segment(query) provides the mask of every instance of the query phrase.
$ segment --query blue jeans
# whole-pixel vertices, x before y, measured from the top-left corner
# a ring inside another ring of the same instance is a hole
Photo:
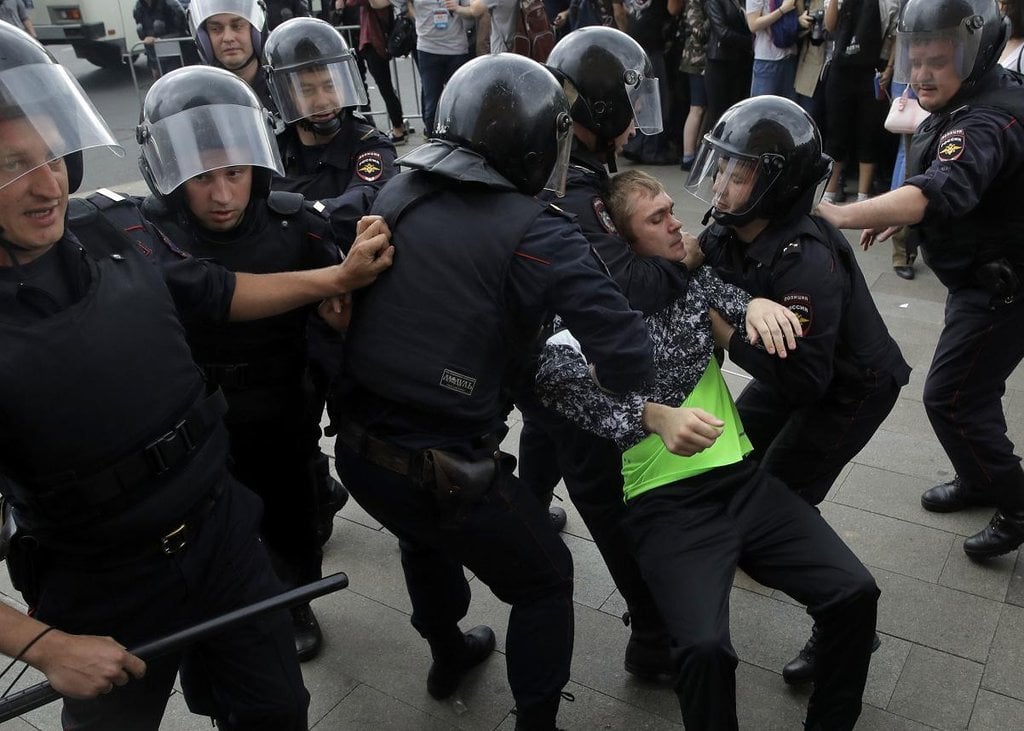
[[[444,86],[455,71],[472,57],[468,54],[445,55],[432,53],[416,50],[418,68],[421,79],[421,105],[424,127],[423,131],[424,137],[431,137],[433,133],[437,105]]]
[[[753,63],[753,70],[750,96],[756,96],[770,94],[786,98],[795,101],[795,92],[794,87],[797,64],[797,55],[792,55],[782,60],[776,61],[755,59]]]

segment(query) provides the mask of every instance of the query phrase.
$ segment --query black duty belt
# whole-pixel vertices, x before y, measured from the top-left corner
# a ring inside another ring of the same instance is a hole
[[[347,419],[338,419],[337,424],[337,439],[358,455],[378,466],[408,478],[420,486],[429,486],[433,484],[433,474],[432,469],[425,460],[423,450],[408,449],[379,438],[367,431],[363,426]]]
[[[181,464],[203,443],[225,414],[227,406],[223,393],[218,389],[201,397],[172,428],[145,446],[104,469],[84,477],[71,470],[41,479],[30,480],[32,495],[31,501],[43,514],[52,519],[70,516],[80,512],[87,512],[120,496],[126,495],[150,479],[160,476]]]

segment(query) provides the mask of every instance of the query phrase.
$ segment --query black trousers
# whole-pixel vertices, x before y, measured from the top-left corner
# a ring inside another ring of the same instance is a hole
[[[707,106],[701,128],[702,134],[711,129],[726,110],[734,104],[749,97],[752,74],[752,57],[733,60],[707,59],[705,70],[705,83],[707,94]]]
[[[749,383],[736,401],[741,420],[755,450],[751,456],[767,471],[813,506],[823,500],[844,467],[867,443],[891,411],[899,396],[900,386],[888,374],[873,374],[859,383],[833,387],[816,403],[795,410],[777,390],[756,380]]]
[[[59,555],[47,555],[39,561],[41,591],[35,617],[69,633],[109,635],[130,648],[283,591],[283,586],[271,570],[268,555],[258,534],[261,511],[260,499],[227,476],[224,491],[192,540],[184,549],[168,557],[158,552],[138,559],[112,555],[109,565],[103,561],[63,563]],[[304,687],[286,611],[255,621],[177,653],[149,662],[145,677],[91,701],[65,700],[62,720],[64,729],[136,731],[158,729],[179,668],[186,700],[193,713],[214,716],[220,729],[306,730],[309,696]]]
[[[559,416],[535,403],[522,402],[518,404],[523,417],[523,426],[520,439],[520,457],[519,474],[524,484],[538,496],[550,495],[560,478],[564,479],[568,494],[582,517],[618,589],[629,609],[634,633],[642,639],[652,640],[664,636],[665,631],[655,603],[636,562],[624,524],[626,513],[623,492],[621,452],[615,444],[576,427]]]
[[[458,623],[466,616],[471,593],[462,568],[468,568],[504,602],[512,605],[505,647],[508,678],[519,713],[536,717],[538,708],[548,708],[552,727],[561,690],[568,681],[573,644],[572,557],[552,527],[545,508],[517,481],[510,464],[502,464],[490,490],[477,501],[441,500],[406,477],[379,467],[337,442],[336,467],[355,500],[400,539],[403,569],[413,609],[412,625],[434,648],[458,638]]]
[[[670,632],[680,667],[676,687],[685,727],[704,731],[738,728],[735,707],[735,670],[738,660],[729,635],[729,595],[737,564],[764,586],[779,589],[805,605],[821,631],[814,691],[808,703],[807,729],[852,730],[859,715],[875,626],[878,590],[870,573],[813,508],[749,460],[659,488],[633,499],[628,505],[628,529],[636,543],[636,556]]]
[[[945,321],[924,387],[923,400],[926,412],[938,439],[958,474],[973,486],[990,494],[1002,509],[1024,510],[1024,491],[1021,487],[1020,459],[1014,452],[1014,445],[1006,436],[1006,423],[1001,400],[1004,394],[1006,381],[1024,357],[1024,300],[992,307],[990,294],[980,289],[962,289],[949,294],[946,301]]]
[[[393,84],[390,65],[387,59],[382,58],[376,51],[372,45],[367,45],[362,48],[359,53],[376,84],[377,89],[383,98],[389,119],[393,128],[404,127],[404,116],[402,106]]]

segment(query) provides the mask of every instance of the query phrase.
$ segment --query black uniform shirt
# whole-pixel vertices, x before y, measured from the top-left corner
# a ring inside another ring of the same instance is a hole
[[[628,244],[615,227],[604,201],[608,177],[603,162],[574,139],[572,157],[564,196],[560,199],[547,194],[541,195],[559,208],[575,215],[584,235],[631,305],[647,316],[666,307],[685,293],[689,275],[685,266],[657,257],[641,257],[633,253]]]

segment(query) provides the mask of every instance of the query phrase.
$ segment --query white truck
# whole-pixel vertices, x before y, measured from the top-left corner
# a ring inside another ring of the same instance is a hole
[[[107,68],[119,66],[128,50],[139,42],[133,15],[135,0],[70,0],[58,1],[36,0],[31,16],[39,40],[44,44],[68,44],[72,46],[77,57],[82,58],[99,67]],[[185,8],[187,3],[179,3]]]

